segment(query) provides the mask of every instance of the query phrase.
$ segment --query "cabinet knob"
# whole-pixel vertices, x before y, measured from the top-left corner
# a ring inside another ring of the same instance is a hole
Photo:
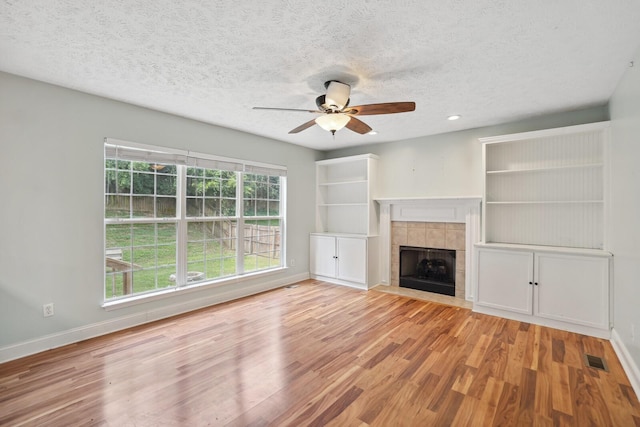
[[[538,282],[534,282],[534,285],[537,286],[538,286]]]
[[[533,282],[531,281],[529,281],[529,285],[533,285]]]

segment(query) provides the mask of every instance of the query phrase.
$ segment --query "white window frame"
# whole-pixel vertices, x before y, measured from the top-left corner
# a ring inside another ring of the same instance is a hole
[[[103,251],[106,258],[106,227],[110,224],[176,223],[176,285],[170,287],[118,296],[107,299],[105,282],[102,283],[104,299],[103,307],[108,308],[118,305],[161,297],[180,291],[185,291],[206,286],[221,286],[231,282],[237,283],[239,278],[273,273],[286,267],[286,179],[287,169],[283,166],[229,158],[207,154],[137,143],[110,138],[105,138],[105,160],[113,157],[109,153],[117,149],[124,150],[128,153],[123,160],[173,164],[177,166],[176,218],[108,218],[104,217],[104,226]],[[192,283],[187,282],[187,230],[189,222],[214,222],[222,219],[228,219],[236,222],[236,269],[235,274]],[[236,175],[236,205],[235,216],[205,217],[187,217],[187,206],[186,177],[188,167],[233,171]],[[244,229],[245,221],[262,220],[278,220],[280,225],[280,262],[278,266],[244,272]],[[266,216],[244,217],[243,179],[245,174],[280,176],[279,201],[279,216]],[[106,277],[106,268],[102,278]]]

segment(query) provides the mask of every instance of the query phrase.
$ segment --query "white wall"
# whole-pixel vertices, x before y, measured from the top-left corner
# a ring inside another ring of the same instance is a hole
[[[640,201],[640,51],[635,57],[635,66],[627,70],[610,101],[610,114],[612,123],[611,184],[612,203],[610,227],[611,247],[614,254],[614,329],[613,340],[619,355],[627,365],[627,371],[636,391],[640,396]]]
[[[367,153],[374,153],[380,155],[379,170],[379,180],[380,186],[377,197],[421,197],[482,196],[482,173],[481,144],[476,140],[481,137],[492,136],[574,125],[608,120],[607,108],[603,106],[577,111],[551,114],[517,122],[394,142],[384,143],[331,151],[327,153],[327,158],[332,158]],[[420,114],[418,110],[408,114]]]
[[[185,294],[113,311],[105,311],[101,306],[103,299],[103,139],[107,137],[288,166],[288,224],[287,245],[289,258],[296,258],[296,266],[281,273],[243,283],[257,291],[265,283],[272,287],[279,283],[285,284],[308,276],[308,236],[314,225],[314,161],[321,157],[321,152],[190,120],[6,74],[0,72],[0,361],[26,352],[42,350],[42,345],[56,345],[75,336],[82,338],[87,335],[170,314],[175,308],[187,309],[209,301],[236,295],[239,284]],[[55,303],[55,316],[43,319],[42,303]]]

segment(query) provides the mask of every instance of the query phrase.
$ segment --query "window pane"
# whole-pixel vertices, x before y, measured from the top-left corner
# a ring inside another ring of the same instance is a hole
[[[199,198],[187,198],[187,211],[186,215],[189,217],[201,217],[203,214],[203,199]]]
[[[187,180],[187,196],[202,196],[204,193],[204,180],[200,178],[188,177]]]
[[[121,195],[105,195],[105,218],[121,218],[130,216],[130,199],[128,195],[123,196]]]
[[[268,198],[271,200],[279,200],[279,194],[280,186],[277,184],[272,184],[270,185],[269,186],[269,194]]]
[[[175,244],[176,240],[176,224],[172,223],[161,223],[157,225],[157,240],[158,244]]]
[[[177,188],[176,185],[176,176],[172,175],[156,175],[156,194],[161,195],[171,195],[175,196]]]
[[[231,178],[227,179],[223,179],[219,182],[221,182],[222,194],[223,197],[230,197],[235,198],[236,196],[236,181],[235,176],[234,174]]]
[[[268,185],[264,183],[257,183],[256,186],[256,198],[261,199],[267,199],[268,195]]]
[[[235,199],[222,199],[221,204],[221,210],[222,216],[230,217],[234,217],[236,214],[236,203]]]
[[[130,170],[131,166],[131,161],[119,160],[117,162],[117,168],[123,170]]]
[[[158,197],[155,199],[156,203],[156,217],[161,218],[175,218],[177,214],[176,205],[176,197]]]
[[[269,210],[268,215],[271,216],[278,216],[279,214],[279,208],[280,204],[279,201],[270,201],[269,204]]]
[[[156,241],[156,224],[133,224],[133,246],[155,245]]]
[[[131,189],[131,176],[130,172],[126,171],[117,171],[115,176],[116,184],[116,193],[125,194],[129,194]]]
[[[236,232],[236,221],[213,221],[190,222],[188,226],[187,259],[188,279],[192,282],[208,279],[214,279],[235,273],[235,249],[234,244]]]
[[[244,268],[246,272],[260,270],[280,266],[280,236],[281,230],[279,220],[259,220],[257,221],[246,221],[244,231]]]
[[[132,209],[131,216],[134,217],[142,217],[151,218],[155,217],[155,208],[154,197],[150,196],[131,196]]]
[[[187,176],[192,177],[201,177],[204,175],[203,170],[202,168],[194,167],[190,167],[188,168],[187,169]]]
[[[256,216],[256,204],[255,200],[245,200],[244,205],[244,215],[247,216]]]
[[[268,212],[268,205],[266,200],[257,200],[256,203],[256,210],[255,215],[258,216],[267,216]]]
[[[244,189],[243,193],[244,205],[244,213],[246,217],[259,216],[279,216],[279,195],[280,189],[279,187],[280,177],[270,177],[266,175],[244,174]]]
[[[150,218],[154,217],[175,218],[177,210],[176,206],[177,182],[177,165],[166,165],[143,162],[134,162],[111,159],[105,159],[105,165],[109,166],[105,171],[105,218]],[[174,197],[153,198],[157,194]],[[117,170],[112,168],[117,166]]]
[[[212,197],[219,197],[220,195],[220,180],[216,179],[209,179],[205,180],[205,196]]]
[[[154,194],[155,188],[155,178],[153,174],[145,173],[134,172],[132,175],[133,181],[133,194]]]
[[[206,217],[220,216],[220,201],[219,199],[215,199],[207,198],[209,199],[205,199],[204,214]]]
[[[170,280],[169,275],[176,272],[176,223],[163,223],[161,224],[107,224],[106,229],[106,256],[105,297],[109,298],[154,290],[174,285]]]
[[[199,241],[203,241],[205,237],[205,231],[203,222],[190,222],[187,224],[188,242]]]
[[[107,252],[111,249],[117,249],[122,250],[122,249],[131,245],[132,235],[132,229],[130,224],[110,224],[106,226],[106,230],[105,234],[106,238],[106,245]],[[121,259],[121,254],[117,256]]]

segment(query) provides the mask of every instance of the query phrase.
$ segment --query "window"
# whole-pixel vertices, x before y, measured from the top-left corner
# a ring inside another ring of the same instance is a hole
[[[283,167],[246,162],[129,143],[107,139],[105,150],[105,299],[108,300],[167,289],[214,282],[248,273],[283,267],[284,201],[284,186],[287,171]]]

